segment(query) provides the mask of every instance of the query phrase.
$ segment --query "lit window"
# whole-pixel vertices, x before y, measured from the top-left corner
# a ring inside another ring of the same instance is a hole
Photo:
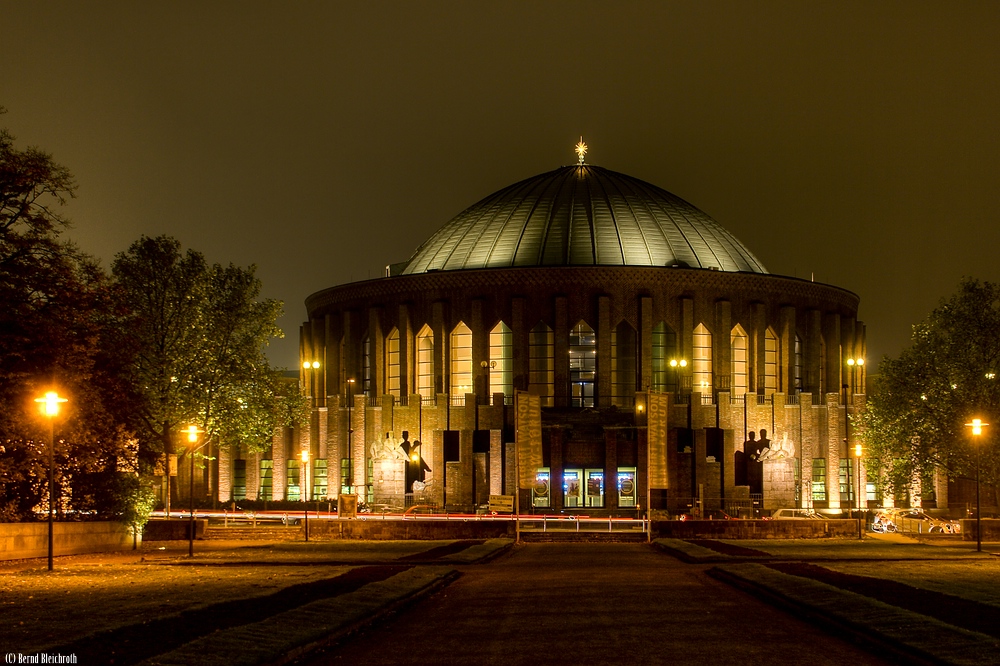
[[[747,377],[748,371],[748,337],[744,329],[739,324],[732,329],[731,338],[732,380],[732,395],[746,394],[748,387]]]
[[[458,400],[464,399],[465,394],[473,392],[472,375],[472,332],[464,322],[459,322],[451,335],[451,394],[453,399]]]
[[[492,365],[489,369],[489,394],[502,393],[507,396],[513,395],[512,348],[512,332],[501,320],[490,333],[490,351],[489,360]]]
[[[691,391],[704,394],[711,394],[713,389],[712,364],[712,335],[703,324],[699,324],[694,330],[693,338],[692,357],[693,364],[692,369],[693,386]]]
[[[425,399],[434,400],[434,335],[429,326],[425,325],[418,334],[416,339],[417,347],[417,392]]]
[[[400,391],[400,347],[399,349],[400,338],[398,329],[394,328],[390,333],[386,342],[386,365],[388,373],[387,382],[387,393],[397,396],[402,395]]]

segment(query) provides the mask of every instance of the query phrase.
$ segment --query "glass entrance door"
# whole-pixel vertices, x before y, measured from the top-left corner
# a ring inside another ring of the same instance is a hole
[[[585,469],[586,483],[584,490],[585,492],[585,506],[590,507],[604,507],[604,469]]]
[[[564,508],[579,508],[583,506],[582,489],[581,484],[583,476],[583,470],[579,469],[571,469],[563,471],[563,482],[564,504]]]

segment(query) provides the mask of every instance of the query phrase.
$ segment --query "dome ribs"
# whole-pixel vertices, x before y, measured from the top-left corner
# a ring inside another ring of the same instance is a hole
[[[646,266],[668,266],[676,264],[734,272],[768,273],[759,260],[729,232],[701,210],[669,192],[644,181],[600,167],[574,164],[520,181],[482,199],[444,225],[414,252],[401,274],[407,275],[431,271],[502,267],[613,265]]]

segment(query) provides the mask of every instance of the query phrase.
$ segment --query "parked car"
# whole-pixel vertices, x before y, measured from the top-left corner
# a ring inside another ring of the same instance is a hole
[[[678,515],[678,519],[682,521],[695,520],[737,520],[738,518],[730,515],[724,511],[719,509],[715,509],[713,510],[706,510],[703,516],[697,517],[691,513],[686,513]]]
[[[810,509],[802,509],[782,508],[774,511],[770,518],[774,520],[816,519],[826,519],[826,517]]]
[[[892,523],[899,532],[920,533],[956,534],[961,532],[961,524],[957,521],[936,518],[919,509],[897,509],[883,511],[876,515],[876,521]]]

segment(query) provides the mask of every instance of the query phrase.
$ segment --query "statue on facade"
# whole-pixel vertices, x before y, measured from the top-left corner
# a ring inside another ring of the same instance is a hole
[[[794,444],[788,438],[788,433],[784,432],[781,440],[776,443],[771,442],[767,448],[762,450],[758,456],[758,460],[765,461],[789,458],[793,458],[795,454]]]
[[[386,433],[384,440],[373,442],[370,447],[370,458],[373,460],[406,460],[406,456],[399,445],[399,441],[395,440],[390,433]]]

